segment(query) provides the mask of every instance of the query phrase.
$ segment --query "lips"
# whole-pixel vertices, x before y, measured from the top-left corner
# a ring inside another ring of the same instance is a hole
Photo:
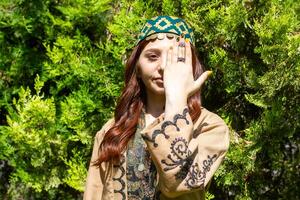
[[[155,77],[154,82],[157,82],[155,83],[162,86],[163,84],[163,79],[161,78],[156,78]]]
[[[159,80],[163,81],[163,78],[159,77],[160,78],[154,78],[154,80]]]

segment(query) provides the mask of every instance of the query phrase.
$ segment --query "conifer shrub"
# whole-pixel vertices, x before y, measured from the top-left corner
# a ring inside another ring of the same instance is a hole
[[[297,1],[289,0],[284,1],[274,0],[240,1],[226,0],[206,1],[202,0],[160,1],[124,0],[120,1],[104,0],[48,1],[30,0],[5,0],[0,2],[0,175],[0,199],[81,199],[90,158],[93,139],[97,131],[111,117],[123,84],[124,64],[136,40],[137,35],[145,20],[157,15],[172,15],[182,17],[188,21],[194,29],[198,53],[206,68],[214,72],[202,92],[203,106],[218,114],[226,121],[231,131],[231,143],[229,151],[221,167],[215,175],[207,195],[207,199],[300,199],[300,153],[299,117],[300,109],[300,33],[299,19],[300,5]]]

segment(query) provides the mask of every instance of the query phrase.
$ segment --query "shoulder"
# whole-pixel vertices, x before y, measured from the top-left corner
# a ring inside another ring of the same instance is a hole
[[[114,123],[114,118],[110,118],[102,127],[98,132],[97,132],[95,137],[97,141],[102,141],[103,138],[106,132],[111,128]]]

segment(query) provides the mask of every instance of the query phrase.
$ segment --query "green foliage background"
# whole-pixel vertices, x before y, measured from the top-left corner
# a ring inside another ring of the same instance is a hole
[[[0,5],[0,175],[0,199],[81,199],[94,135],[111,115],[123,84],[124,63],[133,46],[138,33],[145,20],[156,15],[172,15],[182,17],[188,21],[194,29],[196,37],[196,46],[207,69],[213,70],[214,74],[207,83],[203,95],[204,106],[222,116],[231,128],[232,141],[227,157],[215,176],[209,191],[208,199],[300,199],[300,128],[300,29],[299,22],[300,4],[299,0],[184,0],[178,1],[164,0],[160,1],[124,0],[119,1],[109,0],[1,0]]]

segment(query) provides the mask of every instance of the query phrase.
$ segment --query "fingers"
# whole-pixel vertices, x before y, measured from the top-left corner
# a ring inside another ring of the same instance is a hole
[[[176,47],[177,51],[175,52],[177,52],[176,61],[174,62],[181,62],[185,63],[186,61],[186,43],[183,37],[184,36],[180,36],[180,40],[179,41],[176,45],[177,49]]]
[[[205,71],[194,83],[194,87],[192,91],[193,91],[193,93],[199,90],[204,83],[212,73],[212,71]]]
[[[175,63],[177,62],[178,54],[178,46],[179,42],[177,41],[175,40],[177,39],[174,39],[173,44],[174,49],[173,54],[172,62]]]
[[[171,46],[168,51],[167,54],[167,60],[165,68],[165,71],[168,70],[169,66],[170,68],[172,64],[172,58],[174,57],[173,54],[173,47]]]
[[[186,42],[186,64],[189,66],[193,65],[192,64],[192,54],[190,41],[187,39]]]
[[[176,63],[178,63],[178,57],[180,57],[186,59],[182,62],[186,65],[192,67],[192,56],[191,45],[189,39],[185,39],[181,36],[178,38],[180,38],[179,41],[174,40],[173,45],[174,46],[171,46],[167,53],[167,60],[165,70],[167,70],[168,66],[170,66]]]

